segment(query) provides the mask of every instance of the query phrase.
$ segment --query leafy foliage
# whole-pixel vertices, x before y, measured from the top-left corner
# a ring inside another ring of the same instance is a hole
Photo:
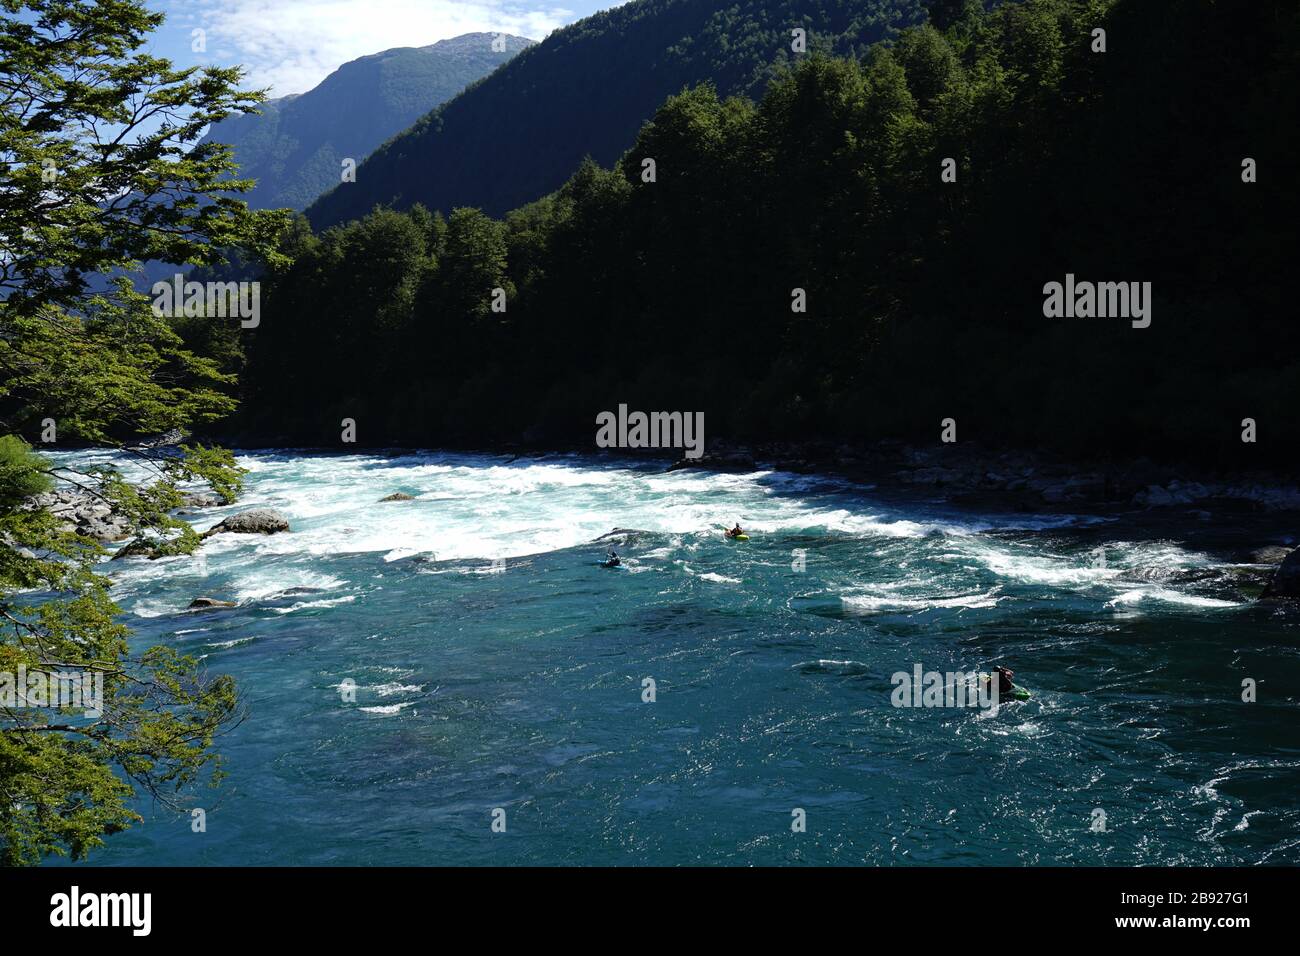
[[[0,532],[0,678],[12,681],[19,670],[97,677],[103,681],[103,705],[98,715],[16,699],[0,703],[0,864],[31,864],[52,853],[81,857],[137,818],[128,801],[140,793],[174,805],[189,784],[220,778],[214,740],[239,714],[233,681],[205,676],[195,661],[165,648],[135,648],[96,566],[104,551],[97,542],[67,529],[30,497],[61,484],[107,504],[135,533],[129,548],[158,555],[189,552],[199,541],[191,527],[173,516],[184,482],[207,482],[228,501],[239,491],[240,473],[228,451],[167,441],[129,452],[150,477],[129,484],[115,467],[73,469],[35,453],[20,434],[119,446],[142,433],[185,430],[230,414],[232,381],[212,359],[197,357],[124,277],[95,295],[88,280],[151,257],[206,265],[221,261],[216,246],[244,247],[278,266],[288,218],[281,213],[254,213],[229,193],[232,164],[224,146],[194,144],[206,126],[259,99],[236,90],[237,70],[174,70],[168,62],[139,51],[162,19],[136,0],[3,0],[0,48],[0,430]]]

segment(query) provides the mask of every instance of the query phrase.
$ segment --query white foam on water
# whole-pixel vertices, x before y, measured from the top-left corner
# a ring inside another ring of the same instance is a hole
[[[341,597],[303,602],[298,602],[286,608],[270,608],[275,614],[289,614],[303,609],[331,607],[355,601],[357,595],[345,595]]]
[[[844,676],[860,676],[869,673],[868,665],[855,660],[819,659],[814,661],[807,661],[794,664],[791,668],[807,673],[829,673]]]
[[[1083,591],[1099,587],[1118,592],[1110,603],[1131,604],[1146,598],[1198,607],[1229,607],[1240,603],[1185,594],[1160,586],[1145,586],[1145,582],[1169,580],[1188,570],[1213,567],[1215,563],[1209,556],[1182,548],[1170,542],[1108,542],[1088,551],[1069,556],[1040,551],[1029,546],[1009,544],[993,539],[980,538],[955,542],[979,563],[1000,577],[1014,582]]]
[[[975,609],[995,607],[1002,598],[996,595],[996,589],[980,594],[927,598],[869,594],[850,594],[841,596],[842,603],[854,609],[865,611],[921,610],[939,608],[958,608]]]
[[[1249,821],[1252,816],[1258,816],[1263,815],[1263,811],[1256,810],[1245,813],[1238,824],[1234,827],[1234,831],[1240,832],[1249,828]]]
[[[245,570],[241,569],[233,581],[231,589],[239,600],[254,601],[274,597],[294,588],[309,588],[324,592],[331,591],[347,585],[346,581],[335,576],[298,566],[279,566],[269,567],[249,567]]]
[[[1097,567],[1064,557],[1032,552],[1027,549],[1014,551],[993,545],[981,548],[975,556],[990,570],[1002,578],[1029,584],[1056,586],[1089,586],[1106,583],[1120,574],[1120,569],[1109,567]]]
[[[698,472],[648,473],[645,469],[566,458],[509,464],[439,455],[285,457],[250,455],[238,459],[249,471],[246,494],[238,510],[272,506],[287,515],[293,531],[270,536],[218,534],[205,545],[213,555],[242,552],[258,556],[382,551],[389,560],[431,553],[440,560],[489,559],[527,555],[586,544],[617,526],[682,536],[712,531],[738,520],[760,532],[812,529],[889,538],[921,537],[933,534],[973,534],[996,523],[979,520],[924,522],[809,503],[789,490],[811,486],[806,480],[794,485],[774,473],[712,474]],[[413,501],[378,503],[378,499],[399,490],[417,496]],[[217,516],[205,520],[204,525],[216,524]]]
[[[640,555],[640,560],[666,560],[671,558],[677,546],[665,546],[645,552]]]
[[[371,714],[381,715],[385,716],[398,714],[404,709],[413,705],[416,702],[405,702],[389,705],[366,706],[358,708],[361,712]]]
[[[1206,608],[1230,608],[1243,606],[1243,602],[1237,602],[1188,594],[1157,586],[1149,586],[1132,589],[1116,595],[1106,603],[1107,607],[1139,604],[1145,601],[1157,601],[1169,604]]]
[[[1040,546],[989,536],[988,531],[1041,530],[1102,521],[1070,515],[960,515],[941,506],[912,505],[905,512],[862,497],[862,488],[819,477],[759,471],[749,473],[663,472],[644,465],[570,456],[508,461],[501,457],[427,453],[333,456],[291,453],[239,455],[238,462],[248,470],[245,494],[235,507],[205,510],[194,524],[201,531],[229,513],[263,507],[276,508],[289,519],[291,531],[273,535],[220,534],[205,541],[198,557],[152,562],[131,558],[114,567],[121,595],[128,599],[160,580],[195,576],[195,594],[210,590],[202,584],[209,573],[223,576],[222,595],[245,603],[261,601],[298,586],[332,593],[274,610],[285,613],[355,600],[355,595],[337,596],[350,582],[312,568],[319,557],[372,552],[387,563],[428,556],[442,562],[482,562],[481,566],[420,570],[424,573],[492,574],[494,561],[590,545],[617,526],[669,537],[639,558],[643,562],[671,560],[716,545],[723,527],[738,521],[755,535],[745,558],[764,547],[764,536],[829,534],[880,542],[880,557],[917,580],[868,583],[843,595],[844,605],[866,611],[993,607],[1005,598],[990,590],[990,580],[1086,592],[1099,588],[1113,593],[1115,606],[1131,606],[1149,601],[1204,607],[1230,607],[1234,602],[1184,594],[1165,584],[1185,570],[1213,565],[1211,559],[1168,542],[1101,544],[1104,564],[1093,554],[1054,554]],[[146,595],[127,607],[141,618],[176,613],[174,603]],[[920,580],[919,564],[942,562],[954,569],[943,581]],[[687,570],[712,584],[741,584],[739,577]],[[415,496],[415,500],[379,503],[397,490]]]
[[[149,619],[176,613],[179,609],[171,600],[138,600],[131,602],[116,598],[119,604],[129,604],[130,613],[138,617]]]
[[[698,579],[717,583],[734,584],[738,584],[742,583],[741,579],[726,576],[713,572],[698,574]]]
[[[257,638],[253,637],[245,637],[230,640],[210,643],[206,646],[213,648],[224,649],[239,646],[253,642]]]

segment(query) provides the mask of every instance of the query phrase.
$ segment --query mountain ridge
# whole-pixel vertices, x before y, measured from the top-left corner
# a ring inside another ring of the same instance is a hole
[[[358,171],[357,181],[336,185],[306,209],[315,229],[360,217],[376,204],[408,209],[417,202],[446,214],[457,206],[472,206],[498,216],[560,187],[586,155],[608,166],[630,146],[640,128],[667,96],[702,82],[713,82],[721,95],[758,93],[778,66],[791,59],[791,29],[806,29],[809,49],[850,55],[926,16],[923,2],[912,0],[744,0],[724,8],[702,0],[634,0],[563,27],[417,121],[375,150]]]
[[[535,42],[527,38],[501,34],[505,50],[494,50],[491,43],[498,33],[468,33],[420,47],[394,47],[345,62],[309,91],[268,100],[257,114],[235,115],[212,127],[203,141],[229,142],[241,167],[239,176],[258,180],[254,188],[242,197],[254,208],[288,207],[301,210],[341,178],[342,160],[350,158],[360,164],[372,151],[437,106],[479,80]]]

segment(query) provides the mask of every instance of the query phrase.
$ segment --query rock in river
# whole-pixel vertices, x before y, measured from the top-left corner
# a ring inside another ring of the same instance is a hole
[[[289,530],[289,522],[283,515],[272,509],[256,509],[238,514],[229,516],[203,534],[204,538],[224,532],[266,534],[273,534]]]
[[[736,451],[707,454],[699,458],[682,458],[670,466],[668,470],[695,469],[730,472],[751,472],[757,469],[753,456],[746,452]]]
[[[1274,573],[1273,578],[1262,594],[1261,598],[1274,598],[1294,600],[1300,600],[1300,547],[1288,555]]]
[[[188,609],[234,608],[238,606],[237,602],[221,600],[208,597],[197,597],[188,605]]]
[[[24,510],[45,509],[60,521],[62,528],[102,542],[112,542],[128,537],[131,531],[130,522],[125,516],[114,513],[112,506],[108,501],[95,494],[78,489],[65,489],[38,494],[26,500],[23,505]]]

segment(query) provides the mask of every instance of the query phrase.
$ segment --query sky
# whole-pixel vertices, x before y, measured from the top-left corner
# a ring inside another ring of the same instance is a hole
[[[242,64],[247,70],[243,88],[268,89],[271,97],[308,91],[344,62],[394,47],[426,45],[469,32],[504,32],[540,40],[553,30],[603,9],[619,5],[622,0],[147,0],[147,6],[168,16],[151,41],[150,52],[169,59],[177,66]],[[195,52],[195,29],[201,29],[204,50]]]

